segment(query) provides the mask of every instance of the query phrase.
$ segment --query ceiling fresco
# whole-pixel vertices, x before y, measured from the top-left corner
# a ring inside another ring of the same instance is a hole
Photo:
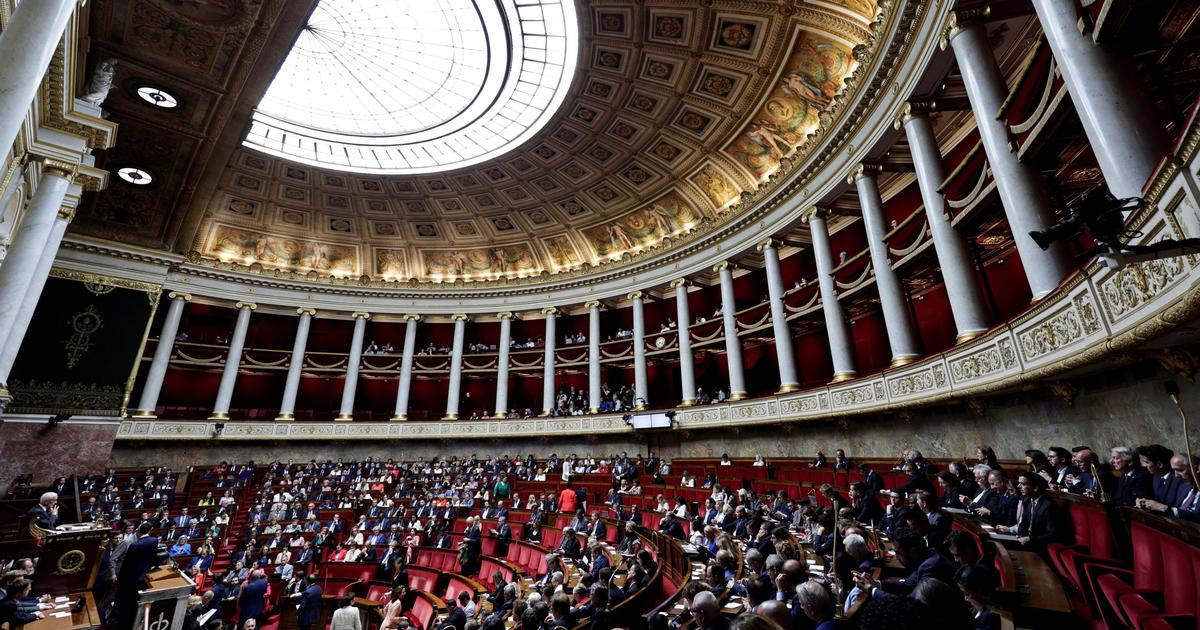
[[[151,169],[155,183],[139,187],[114,180],[110,190],[91,197],[72,229],[83,235],[188,255],[194,260],[290,271],[311,277],[327,275],[401,281],[489,280],[543,275],[620,263],[629,254],[670,246],[673,239],[742,209],[737,200],[767,180],[787,155],[814,141],[820,115],[836,105],[846,79],[855,72],[854,47],[869,41],[878,10],[874,0],[705,1],[692,4],[666,1],[578,3],[581,55],[569,96],[547,126],[516,150],[474,167],[434,174],[399,176],[349,173],[286,161],[241,147],[251,113],[315,3],[274,0],[95,0],[92,9],[92,58],[117,58],[120,82],[105,105],[120,128],[117,146],[103,157],[106,169],[129,164]],[[177,94],[182,106],[165,111],[138,100],[135,90],[150,84]]]

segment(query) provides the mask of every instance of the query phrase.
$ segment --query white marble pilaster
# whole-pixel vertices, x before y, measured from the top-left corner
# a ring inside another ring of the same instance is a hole
[[[715,265],[714,270],[718,272],[720,280],[721,308],[724,330],[728,374],[730,391],[729,396],[729,401],[738,401],[747,398],[744,371],[744,366],[737,326],[736,315],[736,305],[732,273],[733,267],[727,260]]]
[[[238,374],[251,314],[257,307],[255,303],[245,302],[237,302],[235,306],[238,312],[234,330],[230,339],[225,362],[213,411],[209,418],[211,420],[224,420],[229,418],[229,412]]]
[[[171,292],[167,295],[171,301],[159,337],[153,358],[144,383],[138,406],[131,417],[156,419],[156,409],[162,386],[169,366],[169,362],[178,333],[179,327],[186,303],[191,299],[192,295],[181,292]]]
[[[589,333],[588,337],[589,351],[588,357],[589,395],[589,407],[591,413],[598,413],[601,402],[601,373],[600,350],[600,315],[601,303],[597,301],[589,301],[584,305],[589,311]]]
[[[834,371],[833,382],[849,380],[857,376],[856,361],[852,337],[838,298],[833,269],[833,262],[826,220],[830,213],[826,209],[813,207],[806,211],[804,217],[809,225],[821,297],[822,308]]]
[[[339,414],[334,420],[338,421],[352,421],[362,354],[366,324],[371,314],[364,312],[353,312],[352,317],[355,321],[347,365]]]
[[[454,420],[458,419],[460,400],[464,340],[465,336],[465,325],[468,320],[468,316],[464,314],[456,314],[452,316],[454,323],[454,332],[450,367],[446,409],[444,420]]]
[[[413,376],[413,367],[416,339],[417,324],[421,319],[420,315],[407,313],[404,317],[406,321],[405,335],[394,415],[392,421],[403,421],[407,419],[407,412]]]
[[[543,387],[543,403],[542,416],[550,416],[555,406],[556,384],[555,374],[556,360],[556,321],[557,309],[551,306],[543,308],[541,312],[545,317],[544,344]]]
[[[644,294],[639,291],[630,293],[627,297],[632,301],[634,372],[635,377],[634,398],[634,410],[642,410],[648,407],[648,382],[646,358],[645,326],[644,315]]]
[[[784,289],[778,251],[778,243],[773,239],[767,239],[758,245],[758,249],[763,255],[768,288],[769,306],[771,314],[777,362],[780,376],[779,394],[789,393],[800,389],[791,330],[787,322],[787,316],[784,301]]]
[[[500,335],[498,348],[496,398],[493,417],[497,419],[503,419],[507,417],[508,407],[509,372],[509,359],[511,339],[511,328],[513,313],[509,312],[501,312],[497,316],[500,321]]]
[[[694,356],[691,345],[690,328],[691,319],[687,296],[689,283],[684,277],[671,282],[670,286],[674,289],[676,301],[679,356],[680,361],[681,407],[689,407],[696,404],[696,394],[697,390],[695,382]]]
[[[289,421],[294,420],[294,414],[300,381],[302,374],[307,342],[312,320],[316,313],[315,309],[309,308],[298,308],[296,312],[298,316],[298,323],[291,352],[285,386],[277,421]]]

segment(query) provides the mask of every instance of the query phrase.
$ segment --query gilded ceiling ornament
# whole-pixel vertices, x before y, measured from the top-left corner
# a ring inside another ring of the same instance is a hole
[[[74,332],[70,338],[64,343],[67,353],[66,365],[69,369],[74,368],[78,362],[93,346],[90,337],[104,326],[103,320],[94,305],[90,305],[74,315],[68,322]]]

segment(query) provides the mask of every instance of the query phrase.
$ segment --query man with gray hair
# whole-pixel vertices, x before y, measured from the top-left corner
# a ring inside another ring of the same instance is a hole
[[[690,611],[695,621],[697,630],[728,630],[730,625],[720,612],[720,608],[717,599],[711,592],[706,590],[699,593],[693,598]]]
[[[833,630],[834,626],[835,606],[831,593],[818,582],[810,580],[801,584],[797,588],[799,604],[804,614],[817,624],[815,630]]]
[[[42,495],[38,504],[29,509],[26,515],[30,525],[34,525],[43,530],[49,530],[54,528],[57,524],[59,508],[58,499],[58,494],[51,492],[47,492]]]
[[[1134,506],[1138,499],[1153,498],[1153,479],[1151,474],[1140,466],[1134,450],[1126,446],[1120,446],[1110,449],[1110,468],[1117,481],[1117,486],[1112,498],[1116,505],[1125,506]]]

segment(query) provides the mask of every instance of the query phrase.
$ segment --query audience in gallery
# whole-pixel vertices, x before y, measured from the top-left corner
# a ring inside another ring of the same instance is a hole
[[[1200,522],[1195,465],[1165,446],[1111,447],[1107,464],[1089,447],[1030,449],[1020,470],[1004,471],[991,449],[982,445],[972,456],[940,468],[915,449],[906,449],[895,468],[909,473],[900,486],[885,491],[869,464],[858,465],[864,479],[850,484],[846,497],[828,483],[820,488],[822,501],[769,490],[761,492],[737,477],[707,471],[703,479],[681,470],[677,487],[710,490],[702,504],[669,493],[670,459],[637,455],[463,458],[220,465],[191,473],[213,485],[196,514],[186,506],[172,508],[177,474],[160,467],[122,481],[113,471],[78,479],[88,498],[84,519],[109,522],[115,531],[106,553],[135,538],[146,523],[198,584],[198,611],[223,600],[257,596],[264,575],[277,576],[297,603],[316,584],[308,578],[325,563],[375,562],[380,579],[407,581],[407,565],[421,545],[453,550],[459,538],[463,574],[476,575],[481,534],[510,541],[537,541],[557,513],[572,515],[562,542],[547,557],[550,570],[531,578],[527,600],[501,583],[489,599],[498,615],[512,615],[523,627],[527,610],[570,628],[585,619],[604,620],[608,606],[629,597],[655,573],[652,556],[640,554],[642,542],[629,528],[611,546],[630,559],[624,583],[606,581],[615,571],[603,545],[609,520],[654,528],[707,556],[704,574],[684,586],[685,608],[698,627],[721,626],[703,594],[745,596],[748,613],[786,622],[785,628],[812,628],[838,616],[862,628],[883,627],[881,617],[943,622],[952,627],[996,627],[990,598],[998,576],[964,532],[950,529],[951,513],[972,515],[1024,548],[1042,553],[1050,543],[1069,540],[1070,523],[1049,492],[1080,493],[1179,519]],[[32,574],[33,562],[17,561],[6,567],[0,612],[14,627],[37,612],[30,586],[19,581]],[[882,535],[890,539],[908,577],[881,580],[872,576]],[[612,487],[604,498],[570,481],[586,474],[608,474]],[[501,619],[468,613],[480,603],[470,599],[455,603],[469,624],[495,625]],[[820,452],[809,465],[851,471],[851,459],[839,448],[831,463]],[[516,494],[515,483],[540,480],[561,482],[561,490]],[[833,568],[827,575],[808,576],[804,553],[823,555]],[[575,593],[565,586],[583,575],[594,589]],[[508,523],[509,510],[530,510],[528,523]],[[230,514],[245,515],[240,531],[228,530]],[[645,508],[627,504],[629,496],[654,497]],[[760,455],[745,466],[771,467]],[[454,522],[466,516],[465,530],[454,530]],[[143,496],[141,505],[132,508],[132,496]],[[734,463],[724,454],[717,467]]]

